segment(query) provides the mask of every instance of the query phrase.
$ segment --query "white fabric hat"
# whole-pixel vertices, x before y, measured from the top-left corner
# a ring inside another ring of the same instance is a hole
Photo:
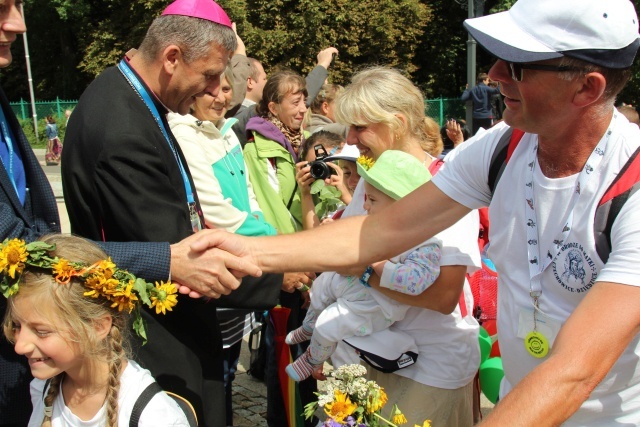
[[[519,63],[540,61],[565,56],[579,59],[608,68],[627,68],[631,66],[640,45],[637,14],[632,3],[628,0],[518,0],[509,11],[466,20],[464,26],[475,39],[494,56],[506,61]]]
[[[351,145],[345,144],[340,152],[334,155],[327,157],[324,161],[341,160],[348,160],[354,162],[357,160],[360,155],[360,153],[358,149],[355,145]]]

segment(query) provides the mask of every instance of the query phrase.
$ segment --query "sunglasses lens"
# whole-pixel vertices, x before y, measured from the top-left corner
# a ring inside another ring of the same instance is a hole
[[[509,62],[509,66],[511,70],[511,75],[513,80],[518,82],[522,81],[522,69],[519,64]]]

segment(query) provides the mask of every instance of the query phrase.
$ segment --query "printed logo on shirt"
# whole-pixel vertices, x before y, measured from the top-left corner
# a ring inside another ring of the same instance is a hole
[[[560,248],[560,252],[558,256],[552,264],[553,272],[555,278],[560,285],[567,291],[573,293],[582,293],[587,291],[592,287],[596,280],[598,273],[596,265],[592,259],[579,243],[566,243]]]

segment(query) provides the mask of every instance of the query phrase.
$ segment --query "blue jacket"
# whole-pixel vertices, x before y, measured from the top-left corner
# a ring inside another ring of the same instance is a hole
[[[493,88],[481,82],[477,85],[470,89],[466,89],[461,96],[461,101],[467,101],[471,98],[473,105],[473,118],[482,119],[493,118],[491,102],[491,97],[500,93],[499,87]]]

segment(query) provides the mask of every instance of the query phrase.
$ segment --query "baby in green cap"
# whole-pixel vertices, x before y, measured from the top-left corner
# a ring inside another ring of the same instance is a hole
[[[409,295],[418,295],[425,291],[437,278],[440,272],[441,241],[435,237],[389,260],[380,261],[369,266],[362,277],[344,276],[337,273],[324,273],[315,280],[311,292],[311,304],[302,325],[288,334],[285,340],[288,345],[311,340],[308,350],[285,369],[287,374],[297,382],[307,378],[332,355],[339,341],[354,336],[366,336],[385,329],[404,317],[409,307],[391,299],[369,286],[368,281],[374,270],[380,278],[380,286]],[[375,214],[430,180],[431,175],[422,163],[413,156],[401,151],[387,150],[376,160],[360,157],[357,163],[358,172],[365,182],[366,199],[364,207],[370,215]]]

